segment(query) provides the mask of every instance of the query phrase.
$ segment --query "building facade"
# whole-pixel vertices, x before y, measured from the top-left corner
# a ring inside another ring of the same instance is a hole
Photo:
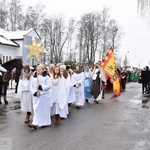
[[[28,45],[30,45],[32,41],[32,37],[34,37],[36,41],[40,41],[41,39],[41,38],[34,28],[32,28],[26,31],[13,31],[11,32],[7,31],[7,32],[1,29],[0,32],[0,57],[2,61],[2,63],[6,63],[5,62],[10,60],[11,59],[17,58],[21,58],[23,62],[24,65],[36,65],[36,61],[34,57],[27,58],[27,56],[29,52],[30,51],[23,46]]]

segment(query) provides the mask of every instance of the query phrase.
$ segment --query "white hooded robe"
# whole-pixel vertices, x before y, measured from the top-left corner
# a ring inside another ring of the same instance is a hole
[[[29,80],[26,79],[28,78],[25,78],[19,79],[18,88],[18,92],[17,92],[19,100],[20,100],[21,106],[21,110],[24,112],[31,112],[33,111],[32,108],[33,110],[32,105],[32,93],[31,93],[29,88],[30,82],[31,76]]]
[[[52,107],[51,94],[51,90],[52,84],[51,79],[47,74],[46,76],[38,75],[38,79],[34,77],[32,78],[30,86],[30,89],[32,93],[32,96],[36,91],[37,93],[37,89],[38,85],[41,85],[42,87],[42,92],[40,89],[40,95],[39,97],[35,96],[33,96],[33,107],[34,113],[33,120],[32,124],[34,125],[41,126],[47,126],[51,124],[50,109]]]
[[[57,79],[53,79],[53,76],[52,78],[52,100],[53,98],[52,102],[53,100],[52,113],[54,115],[58,114],[61,116],[59,117],[66,118],[67,118],[68,110],[68,103],[67,88],[67,80],[63,77]]]
[[[85,102],[84,97],[84,73],[83,72],[79,73],[75,73],[75,71],[72,76],[72,82],[74,86],[75,84],[74,88],[75,96],[75,105],[78,106],[83,106],[84,104],[84,100]],[[79,86],[77,85],[80,84]]]

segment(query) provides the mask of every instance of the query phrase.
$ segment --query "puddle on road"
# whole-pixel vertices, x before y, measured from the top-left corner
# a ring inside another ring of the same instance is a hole
[[[142,103],[144,104],[149,102],[149,99],[146,99],[142,100]]]
[[[9,104],[7,105],[4,104],[0,105],[0,123],[1,125],[6,123],[7,118],[7,114],[11,111],[13,111],[18,114],[22,113],[20,112],[22,111],[17,112],[13,110],[17,110],[21,108],[20,106],[20,102],[16,101],[13,102],[9,102]]]
[[[142,104],[142,108],[150,109],[149,108],[149,106],[143,105]]]
[[[0,106],[0,124],[5,124],[6,122],[6,116],[8,111],[6,106],[2,107],[4,106]]]
[[[20,106],[20,101],[15,101],[12,103],[16,105],[10,107],[11,110],[14,110],[22,108]]]
[[[145,94],[142,96],[146,97],[150,97],[150,94]]]
[[[7,112],[9,112],[11,110],[16,110],[21,108],[20,105],[20,101],[15,101],[13,102],[9,102],[9,104],[7,105],[3,105],[3,103],[0,107],[0,116],[3,116],[7,114]]]
[[[141,103],[142,104],[141,108],[148,109],[149,109],[149,106],[145,105],[149,102],[149,98],[147,99],[139,100],[137,100],[133,99],[129,101],[133,103],[140,104]]]
[[[20,109],[21,108],[20,105],[20,101],[15,101],[12,103],[16,105],[11,106],[10,109],[13,110]]]
[[[21,108],[20,105],[17,105],[10,107],[10,110],[16,110]]]
[[[130,101],[130,102],[137,103],[141,103],[141,100],[137,100],[133,99],[131,100]]]
[[[0,108],[0,116],[6,115],[7,112],[9,112],[4,109]]]
[[[16,103],[20,104],[20,101],[16,101],[12,102],[15,103],[18,104]]]
[[[149,102],[149,98],[147,99],[142,100],[142,105],[143,103],[142,108],[149,109],[149,106],[145,105]]]
[[[8,113],[7,106],[6,105],[2,106],[4,105],[0,105],[0,116],[2,116],[6,115],[7,111]]]
[[[141,147],[146,145],[146,142],[141,140],[142,141],[138,141],[137,144],[138,147]]]
[[[137,141],[133,149],[134,150],[142,150],[143,149],[144,150],[148,148],[148,145],[146,141],[140,140],[142,141]]]

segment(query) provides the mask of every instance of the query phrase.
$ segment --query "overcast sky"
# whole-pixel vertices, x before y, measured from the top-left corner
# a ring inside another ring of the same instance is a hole
[[[23,4],[27,6],[28,5],[32,6],[40,2],[44,5],[46,6],[45,10],[48,14],[52,15],[56,15],[60,13],[63,13],[66,17],[67,18],[76,17],[74,18],[79,18],[82,14],[93,11],[101,11],[104,6],[110,8],[110,12],[111,18],[116,20],[118,24],[122,27],[124,32],[125,32],[125,36],[121,42],[121,46],[119,50],[120,51],[119,53],[122,57],[124,59],[126,53],[129,61],[131,65],[139,67],[139,63],[141,68],[142,67],[146,65],[150,65],[149,63],[150,61],[150,26],[147,21],[141,19],[137,14],[137,0],[25,0],[21,0]]]

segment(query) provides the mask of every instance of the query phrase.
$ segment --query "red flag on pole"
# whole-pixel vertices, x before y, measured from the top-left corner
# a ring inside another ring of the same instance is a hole
[[[107,53],[103,60],[102,61],[101,66],[105,71],[108,77],[112,80],[113,86],[113,91],[114,95],[119,96],[120,94],[120,84],[119,77],[117,71],[116,63],[115,62],[114,53],[112,48],[110,48]]]

